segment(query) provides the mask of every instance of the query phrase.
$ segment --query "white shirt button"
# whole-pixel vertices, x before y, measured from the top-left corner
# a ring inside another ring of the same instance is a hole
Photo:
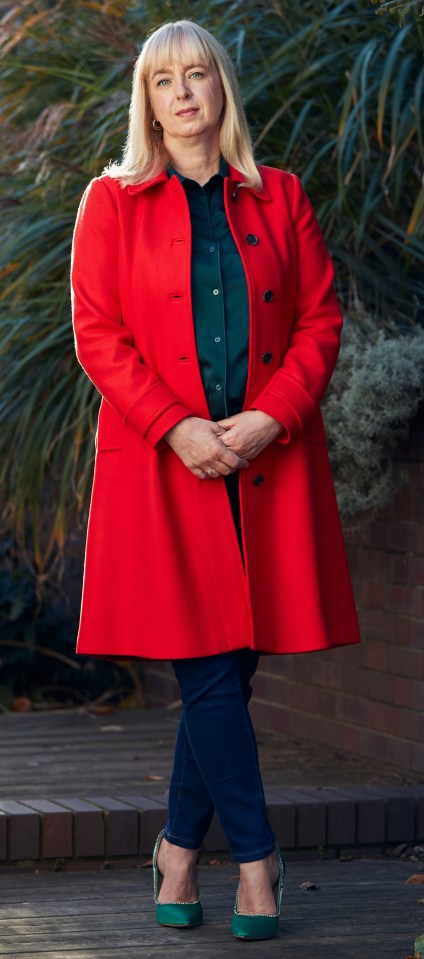
[[[213,292],[214,295],[218,295],[219,293],[219,289],[214,289]]]
[[[215,343],[217,343],[221,342],[221,338],[220,336],[216,336],[214,339]]]
[[[215,389],[218,391],[220,391],[222,388],[221,384],[219,382],[217,385],[216,383]]]

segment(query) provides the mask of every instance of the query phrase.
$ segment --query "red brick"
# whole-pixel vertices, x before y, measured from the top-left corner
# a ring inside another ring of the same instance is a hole
[[[394,679],[393,700],[396,705],[407,706],[411,706],[413,681],[409,678],[395,676]]]
[[[395,842],[414,841],[416,837],[415,832],[415,820],[416,804],[415,797],[409,794],[407,786],[399,785],[393,786],[387,785],[381,786],[375,785],[363,788],[371,793],[380,797],[385,801],[386,813],[386,842]]]
[[[384,594],[384,605],[387,610],[414,615],[419,615],[423,613],[422,596],[422,591],[416,587],[409,587],[405,585],[393,584],[388,583],[385,587]]]
[[[327,690],[309,685],[289,684],[287,691],[287,703],[293,707],[291,708],[330,718],[335,715],[335,695],[333,691]]]
[[[410,617],[397,615],[398,616],[393,616],[394,638],[395,645],[409,646],[413,645],[412,636],[412,621]]]
[[[424,586],[424,557],[412,556],[410,559],[410,572],[411,582],[413,585]],[[424,511],[424,501],[422,505]]]
[[[159,797],[148,797],[137,795],[126,795],[115,797],[121,802],[138,810],[139,814],[139,854],[143,855],[151,853],[157,836],[161,829],[165,826],[167,817],[167,805],[165,800],[162,801]]]
[[[320,800],[317,795],[310,795],[305,791],[299,789],[287,788],[278,788],[278,795],[283,797],[288,800],[297,804],[297,848],[314,847],[325,845],[326,837],[326,807],[325,802]]]
[[[385,804],[383,798],[369,791],[364,787],[342,785],[337,788],[337,792],[346,796],[355,801],[356,809],[356,820],[357,842],[361,844],[366,844],[380,842],[384,842],[385,836]]]
[[[379,641],[383,639],[385,641],[393,636],[394,630],[394,622],[393,615],[383,609],[362,608],[359,612],[360,624],[367,638]]]
[[[412,638],[412,643],[416,649],[424,650],[424,619],[419,619],[415,620],[412,620],[411,624]]]
[[[73,822],[72,812],[49,800],[38,799],[24,800],[24,804],[39,814],[41,826],[41,859],[72,857],[72,846]]]
[[[422,543],[420,527],[414,522],[401,522],[393,521],[379,524],[378,536],[375,545],[382,546],[391,551],[408,552],[419,552]],[[371,535],[371,540],[374,546],[374,537]]]
[[[387,668],[387,664],[388,644],[378,641],[368,641],[363,644],[363,663],[367,668],[372,669],[385,671]]]
[[[107,857],[137,855],[138,847],[138,814],[137,810],[120,801],[110,797],[87,797],[89,801],[104,811],[106,835],[106,853]]]
[[[367,701],[357,696],[350,696],[341,694],[338,698],[336,709],[336,715],[338,720],[344,720],[353,721],[362,725],[366,723]]]
[[[373,608],[384,609],[385,605],[385,583],[374,581],[368,581],[365,583],[364,598],[364,605]]]
[[[267,813],[270,824],[276,836],[277,841],[282,848],[295,848],[296,844],[296,813],[297,815],[296,803],[276,794],[272,791],[266,790],[265,794]]]
[[[7,817],[8,839],[8,859],[15,860],[38,859],[40,854],[40,821],[38,813],[19,802],[0,800],[0,812],[5,813]]]
[[[308,715],[298,712],[293,715],[292,737],[297,738],[305,738],[312,742],[318,742],[326,744],[333,748],[344,749],[343,738],[343,729],[338,721],[332,721],[317,715]]]
[[[73,813],[74,829],[74,853],[77,858],[99,857],[105,855],[105,837],[103,813],[92,804],[80,798],[58,798],[55,802]]]
[[[394,583],[404,584],[409,585],[411,582],[411,567],[412,557],[405,554],[387,554],[386,554],[391,562],[390,565],[390,571],[387,576],[387,580],[390,580]]]
[[[252,702],[250,708],[252,719],[256,727],[264,729],[270,729],[282,734],[293,735],[293,711],[283,706],[278,706],[255,698]]]
[[[359,669],[360,675],[357,693],[366,699],[383,702],[393,702],[394,677],[393,675],[369,669]],[[346,690],[352,692],[356,690]]]
[[[386,648],[386,667],[388,672],[416,679],[420,679],[424,678],[424,654],[418,651],[411,649],[401,648],[388,644]]]
[[[358,568],[360,576],[366,580],[371,580],[384,581],[391,577],[391,556],[385,550],[371,549],[365,549],[358,552]]]
[[[355,803],[353,799],[346,796],[335,788],[329,789],[322,787],[318,787],[314,788],[310,787],[306,792],[312,797],[315,795],[326,803],[326,818],[327,822],[326,841],[326,846],[337,845],[354,845],[356,838],[356,814]]]
[[[421,712],[399,706],[395,706],[385,703],[367,702],[367,715],[369,728],[377,731],[381,731],[391,735],[414,741],[420,741],[422,736],[422,717]]]
[[[386,549],[388,544],[389,538],[390,522],[387,520],[376,520],[369,526],[369,544],[373,547],[379,549]]]
[[[424,784],[412,784],[408,783],[405,787],[409,795],[414,797],[416,805],[416,841],[419,842],[424,839]]]

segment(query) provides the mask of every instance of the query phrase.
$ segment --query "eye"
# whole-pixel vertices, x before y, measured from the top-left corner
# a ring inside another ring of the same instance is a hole
[[[165,82],[169,82],[170,81],[166,78],[163,78],[158,81],[157,86],[159,86],[163,83]]]
[[[193,71],[193,73],[189,75],[191,76],[195,76],[195,75],[203,77],[204,76],[203,72],[199,71]]]

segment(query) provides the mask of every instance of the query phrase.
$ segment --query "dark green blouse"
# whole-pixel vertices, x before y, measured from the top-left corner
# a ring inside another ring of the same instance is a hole
[[[212,420],[217,420],[241,411],[245,393],[248,363],[249,323],[249,309],[247,284],[243,265],[229,226],[224,205],[223,182],[228,173],[228,162],[221,156],[220,169],[203,187],[196,181],[180,174],[171,166],[167,167],[168,176],[176,175],[184,186],[190,211],[192,230],[191,286],[194,323],[198,358],[204,388]]]

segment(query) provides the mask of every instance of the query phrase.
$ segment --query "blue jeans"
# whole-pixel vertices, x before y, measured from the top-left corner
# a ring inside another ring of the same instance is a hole
[[[197,658],[172,660],[173,667],[180,685],[183,710],[177,734],[174,765],[170,786],[168,818],[164,835],[169,842],[190,849],[200,849],[216,808],[235,863],[263,859],[272,852],[276,840],[267,818],[255,735],[248,708],[252,692],[250,681],[257,668],[259,653],[247,648],[220,654]]]

